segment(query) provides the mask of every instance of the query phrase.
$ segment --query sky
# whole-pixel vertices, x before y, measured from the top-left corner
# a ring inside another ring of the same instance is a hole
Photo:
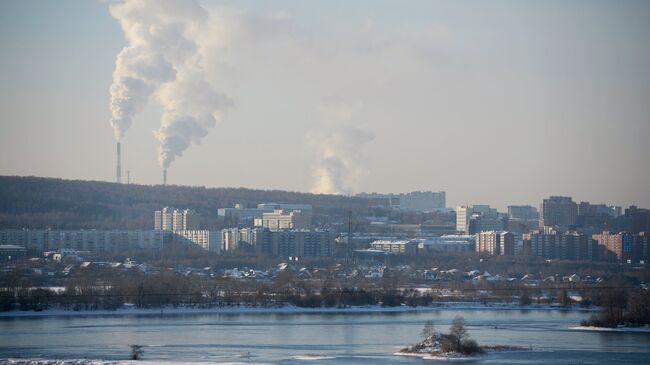
[[[548,195],[568,195],[576,201],[650,207],[650,1],[501,1],[487,2],[453,1],[234,1],[136,2],[69,0],[56,1],[4,0],[0,4],[0,174],[45,176],[72,179],[115,181],[116,130],[110,123],[120,126],[124,179],[129,169],[132,183],[160,184],[163,166],[168,166],[169,184],[270,189],[349,194],[359,192],[447,191],[447,204],[490,204],[501,209],[513,204],[537,205]],[[132,91],[125,78],[144,77],[148,89],[137,106],[123,104]],[[153,67],[159,58],[165,67]]]

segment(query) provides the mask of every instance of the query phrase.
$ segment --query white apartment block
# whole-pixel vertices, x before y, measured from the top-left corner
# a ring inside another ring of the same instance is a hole
[[[216,252],[220,252],[221,248],[221,235],[219,231],[199,230],[176,230],[173,234],[173,239],[178,242],[196,245],[208,251]]]
[[[24,230],[8,230],[0,231],[0,244],[7,242],[24,247],[28,250],[37,252],[56,251],[63,249],[71,249],[79,251],[105,252],[121,250],[142,249],[161,249],[169,238],[169,234],[162,231],[120,230],[105,231],[97,230]]]
[[[273,212],[263,213],[261,218],[255,219],[254,223],[256,227],[259,227],[273,229],[294,229],[298,230],[303,229],[308,229],[311,224],[311,215],[298,210],[287,212],[283,210],[274,210]]]
[[[200,216],[192,210],[187,209],[183,210],[166,207],[162,209],[154,212],[154,230],[174,231],[198,230],[199,224]]]

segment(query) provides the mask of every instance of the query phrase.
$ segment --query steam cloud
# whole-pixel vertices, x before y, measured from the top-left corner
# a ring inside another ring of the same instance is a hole
[[[366,144],[374,139],[374,133],[364,129],[353,127],[342,127],[319,139],[321,143],[318,153],[319,157],[313,172],[314,182],[311,192],[326,194],[352,194],[356,189],[361,179],[365,173],[363,149]]]
[[[197,144],[219,120],[224,110],[232,105],[230,99],[216,92],[206,79],[203,53],[212,46],[209,39],[204,36],[211,28],[213,20],[209,12],[196,1],[152,0],[128,0],[110,6],[111,15],[119,21],[129,44],[118,54],[110,92],[111,125],[113,126],[116,139],[120,141],[132,123],[133,118],[154,95],[163,109],[160,128],[154,134],[160,145],[158,149],[160,167],[166,168],[193,143]]]

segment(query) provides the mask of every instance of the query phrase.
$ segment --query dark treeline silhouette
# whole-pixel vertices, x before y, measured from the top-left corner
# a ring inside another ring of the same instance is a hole
[[[650,324],[650,290],[644,289],[634,289],[632,290],[613,286],[606,288],[597,292],[594,296],[594,303],[602,308],[599,314],[593,315],[588,319],[581,322],[582,326],[608,327],[627,326],[638,326]]]
[[[153,225],[153,211],[166,206],[194,209],[202,215],[202,229],[218,228],[216,208],[231,207],[238,202],[250,207],[262,202],[301,203],[314,205],[316,221],[329,215],[333,217],[344,216],[348,210],[359,212],[368,210],[368,200],[331,195],[324,195],[274,190],[257,190],[241,188],[208,188],[204,187],[122,184],[94,181],[65,180],[61,179],[33,177],[0,176],[0,229],[13,228],[103,229],[151,229]]]

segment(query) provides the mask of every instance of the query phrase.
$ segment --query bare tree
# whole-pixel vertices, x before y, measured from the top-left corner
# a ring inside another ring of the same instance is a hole
[[[436,332],[435,329],[433,322],[431,320],[427,320],[422,330],[421,334],[424,339],[434,336]]]
[[[454,345],[455,351],[459,351],[462,347],[462,342],[468,339],[468,335],[467,331],[465,327],[465,319],[461,316],[457,316],[452,320],[452,325],[450,329],[450,334],[453,338]]]

